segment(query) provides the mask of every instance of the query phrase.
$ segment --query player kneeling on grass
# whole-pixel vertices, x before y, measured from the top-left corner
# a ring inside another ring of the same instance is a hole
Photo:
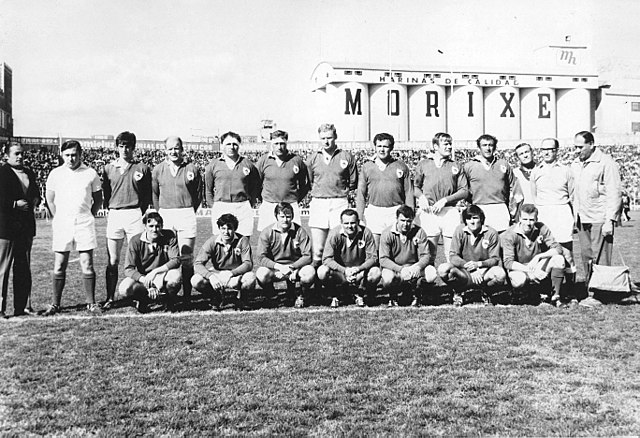
[[[142,220],[146,231],[132,237],[129,243],[124,272],[126,277],[121,282],[118,290],[120,299],[131,298],[136,302],[136,307],[140,313],[146,312],[149,302],[164,298],[168,309],[172,309],[176,295],[180,289],[182,280],[178,242],[175,233],[170,230],[163,229],[163,219],[159,213],[153,210],[147,211]]]
[[[482,299],[484,304],[491,304],[490,297],[487,289],[504,284],[506,279],[506,273],[500,265],[500,252],[499,235],[496,230],[484,224],[485,216],[481,208],[475,205],[471,205],[462,212],[463,223],[456,228],[452,238],[449,255],[450,262],[443,263],[438,268],[438,274],[446,283],[454,288],[453,303],[456,307],[463,306],[463,291],[478,288],[482,290]]]
[[[533,204],[524,204],[521,210],[519,222],[508,229],[501,237],[504,267],[508,272],[510,280],[516,294],[523,295],[522,291],[526,285],[532,285],[534,289],[542,302],[549,302],[549,289],[553,294],[550,300],[552,304],[561,305],[561,287],[564,277],[565,260],[562,254],[562,248],[552,235],[547,226],[537,221],[538,210]]]
[[[380,265],[382,269],[382,286],[384,290],[389,292],[389,307],[398,306],[397,297],[399,290],[409,290],[413,292],[413,300],[411,305],[415,307],[419,306],[423,288],[428,284],[433,284],[437,276],[437,270],[430,264],[430,254],[428,238],[423,229],[413,224],[415,213],[411,207],[404,205],[398,208],[396,212],[396,223],[381,234],[379,253]]]
[[[360,226],[358,213],[352,209],[345,209],[340,216],[341,224],[330,231],[324,247],[323,256],[323,263],[318,269],[317,274],[319,279],[334,293],[331,304],[332,309],[339,306],[338,292],[336,286],[344,285],[356,289],[355,302],[360,308],[365,305],[363,296],[369,288],[374,291],[381,277],[381,270],[375,265],[377,261],[377,250],[372,232],[367,228]]]
[[[220,310],[224,291],[228,289],[236,290],[236,306],[244,308],[247,292],[255,289],[256,277],[252,270],[253,266],[250,242],[249,238],[236,233],[239,222],[234,214],[223,214],[217,219],[216,223],[220,234],[209,238],[204,244],[195,260],[194,267],[195,273],[191,280],[192,286],[202,293],[214,296],[214,306],[216,310]],[[207,262],[211,262],[212,268],[206,268]]]
[[[266,298],[274,295],[273,281],[287,281],[287,295],[295,294],[295,284],[299,279],[301,286],[294,304],[297,309],[305,306],[305,296],[315,280],[315,270],[311,264],[311,246],[309,236],[301,226],[293,222],[293,207],[287,202],[281,202],[276,205],[274,212],[276,219],[276,223],[269,226],[261,232],[258,245],[258,262],[260,266],[256,272],[257,281],[265,292]]]

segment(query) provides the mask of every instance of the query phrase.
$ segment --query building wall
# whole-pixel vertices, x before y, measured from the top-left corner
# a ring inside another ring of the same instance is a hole
[[[13,136],[12,98],[12,71],[10,67],[4,63],[0,63],[0,140],[5,140]]]
[[[609,93],[603,89],[600,102],[596,111],[596,134],[632,134],[635,126],[635,132],[640,132],[640,94],[619,94]]]

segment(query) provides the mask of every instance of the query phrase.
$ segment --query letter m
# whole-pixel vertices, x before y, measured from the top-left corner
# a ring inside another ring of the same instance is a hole
[[[346,105],[345,110],[345,114],[347,115],[351,114],[362,115],[361,108],[361,93],[362,89],[357,89],[356,91],[355,98],[353,97],[351,88],[346,88],[345,91],[346,95],[345,96],[345,101]]]
[[[574,55],[572,50],[561,50],[559,60],[562,61],[566,61],[567,64],[571,64],[576,65],[576,58]]]

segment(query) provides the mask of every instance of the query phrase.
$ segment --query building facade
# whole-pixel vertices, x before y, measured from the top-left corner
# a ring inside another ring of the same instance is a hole
[[[0,62],[0,144],[6,143],[13,135],[13,123],[12,100],[12,69],[6,64]]]

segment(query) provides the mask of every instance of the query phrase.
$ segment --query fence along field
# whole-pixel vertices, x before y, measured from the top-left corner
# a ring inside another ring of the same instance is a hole
[[[140,317],[125,309],[99,317],[14,318],[0,322],[3,351],[0,361],[0,432],[11,434],[119,435],[140,434],[330,434],[359,433],[451,435],[491,434],[510,435],[637,435],[640,431],[640,385],[637,380],[640,306],[609,305],[596,309],[555,310],[526,306],[456,309],[445,307],[358,309],[352,306],[335,311],[319,307],[303,311],[201,312],[158,313]],[[43,308],[49,301],[52,258],[47,223],[41,220],[33,255],[34,307]],[[632,221],[617,229],[617,242],[636,282],[640,239],[636,223],[640,216],[634,212]],[[82,294],[77,263],[70,266],[63,301],[67,315],[81,315]],[[104,297],[103,270],[106,254],[103,246],[97,249],[98,297]],[[208,217],[199,221],[198,249],[211,228]],[[104,236],[101,218],[99,236]]]

